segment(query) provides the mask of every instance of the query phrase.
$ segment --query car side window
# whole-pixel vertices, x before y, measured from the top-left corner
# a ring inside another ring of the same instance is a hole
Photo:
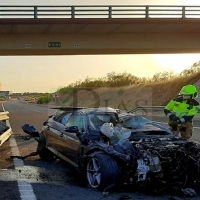
[[[69,119],[72,114],[73,113],[69,113],[64,116],[63,117],[61,121],[62,124],[65,125]]]
[[[71,115],[68,120],[66,124],[64,125],[68,127],[72,126],[76,126],[80,129],[83,129],[84,128],[83,117],[81,114],[77,113],[76,113],[72,115]]]

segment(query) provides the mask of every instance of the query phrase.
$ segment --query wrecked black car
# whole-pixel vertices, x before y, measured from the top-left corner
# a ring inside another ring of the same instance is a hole
[[[183,188],[194,188],[200,183],[200,147],[197,143],[190,142],[173,134],[170,130],[151,121],[141,116],[126,112],[120,112],[119,110],[108,107],[100,108],[62,108],[62,113],[50,116],[43,125],[42,131],[39,135],[38,146],[38,152],[41,159],[52,159],[56,157],[66,161],[75,167],[86,179],[88,186],[96,190],[102,190],[109,188],[127,184],[136,186],[143,187],[148,187],[148,189],[156,191],[173,186],[177,186]]]

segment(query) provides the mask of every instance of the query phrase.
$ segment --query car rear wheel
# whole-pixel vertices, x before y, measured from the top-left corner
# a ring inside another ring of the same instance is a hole
[[[102,190],[110,186],[113,187],[117,185],[119,177],[119,168],[117,162],[110,156],[106,154],[97,154],[93,157],[89,158],[89,159],[86,166],[86,175],[87,183],[89,187],[95,190]]]
[[[37,151],[41,159],[46,160],[50,160],[54,159],[54,155],[51,151],[46,148],[46,139],[43,133],[40,133],[40,138],[39,136]]]

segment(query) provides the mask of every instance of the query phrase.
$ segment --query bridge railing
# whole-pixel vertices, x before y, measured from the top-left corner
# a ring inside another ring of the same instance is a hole
[[[200,18],[200,6],[181,6],[159,5],[106,5],[76,6],[9,6],[3,5],[5,6],[0,6],[0,18]]]

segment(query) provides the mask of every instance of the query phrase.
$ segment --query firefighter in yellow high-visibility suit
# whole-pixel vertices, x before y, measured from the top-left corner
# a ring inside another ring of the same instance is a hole
[[[197,113],[200,108],[199,103],[194,99],[198,96],[197,92],[197,88],[193,85],[186,85],[181,89],[179,94],[176,98],[172,100],[165,106],[164,111],[165,115],[170,118],[168,123],[170,130],[174,133],[178,135],[180,133],[182,138],[188,139],[192,137],[193,131],[193,118]]]

